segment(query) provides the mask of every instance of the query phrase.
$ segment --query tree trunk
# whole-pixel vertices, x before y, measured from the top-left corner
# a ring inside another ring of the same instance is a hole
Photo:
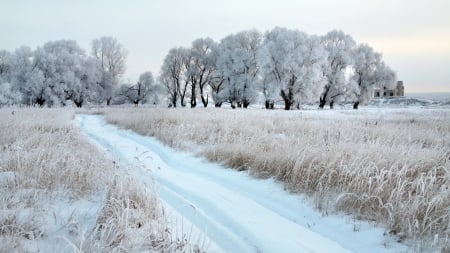
[[[319,99],[320,99],[319,103],[319,107],[320,109],[324,109],[326,102],[327,99],[326,99],[330,90],[330,88],[331,86],[327,84],[324,88],[324,92],[323,90],[322,94]]]
[[[334,109],[334,102],[333,99],[330,103],[330,109]]]
[[[171,104],[170,107],[174,106],[172,107],[176,108],[177,98],[176,96],[172,96],[171,100]]]
[[[243,102],[243,108],[246,108],[244,109],[249,108],[247,107],[251,104],[250,103],[249,101],[245,99]]]
[[[285,110],[290,110],[294,102],[293,99],[293,95],[292,88],[288,88],[288,91],[286,95],[286,92],[283,90],[282,89],[280,94],[284,101],[285,105]]]
[[[201,95],[201,99],[204,107],[206,108],[208,104],[209,98],[207,94],[206,99],[202,93]]]
[[[217,102],[216,104],[215,102],[215,107],[218,108],[220,108],[222,104],[222,103]]]
[[[81,108],[83,103],[83,100],[74,100],[73,102],[75,103],[76,107]]]
[[[181,101],[181,106],[184,107],[186,106],[185,101],[184,102],[185,97],[183,94],[181,97],[180,103]]]
[[[265,102],[265,108],[268,109],[274,109],[274,101],[269,99],[268,98]]]
[[[106,105],[109,106],[110,106],[112,98],[113,97],[110,97],[106,99]]]
[[[326,102],[325,98],[321,96],[320,98],[319,105],[319,109],[324,109]],[[330,105],[331,107],[331,102]]]
[[[232,109],[236,109],[236,101],[232,101],[231,103],[231,107]]]
[[[358,101],[354,103],[353,108],[354,109],[356,110],[356,108],[357,110],[360,102]]]
[[[38,104],[41,108],[43,106],[46,100],[44,98],[40,97],[38,98],[36,98],[36,104]]]
[[[283,97],[285,105],[285,108],[283,109],[287,110],[291,110],[292,104],[293,106],[293,101],[287,97]]]
[[[191,100],[190,102],[191,108],[195,108],[197,104],[196,97],[196,86],[193,81],[191,87]]]

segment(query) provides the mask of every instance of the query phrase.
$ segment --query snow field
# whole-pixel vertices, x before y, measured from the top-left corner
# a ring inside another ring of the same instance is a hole
[[[168,252],[189,251],[201,248],[178,233],[176,226],[164,212],[163,207],[149,185],[145,187],[137,182],[133,176],[128,175],[82,136],[73,124],[74,111],[69,109],[35,109],[5,108],[0,111],[0,252],[121,252],[125,250],[133,252],[147,252],[164,251]]]
[[[371,221],[386,227],[386,233],[410,245],[412,251],[427,252],[431,248],[448,248],[449,242],[450,173],[450,113],[448,109],[405,108],[401,109],[366,109],[355,111],[344,110],[332,111],[292,111],[226,110],[220,109],[203,110],[133,109],[106,110],[106,119],[110,122],[146,135],[153,136],[174,147],[195,152],[215,161],[240,170],[246,170],[258,177],[273,177],[281,181],[289,191],[306,193],[312,197],[316,207],[324,213],[340,211],[350,214],[356,219]]]
[[[155,180],[160,197],[198,229],[205,232],[213,245],[208,248],[208,252],[359,252],[400,252],[398,245],[389,243],[389,250],[381,241],[382,231],[371,230],[366,236],[358,236],[342,220],[336,219],[325,223],[318,213],[304,206],[303,201],[296,196],[289,196],[278,184],[268,180],[263,181],[254,179],[246,174],[224,169],[223,167],[203,161],[188,154],[177,152],[162,145],[154,139],[146,138],[128,131],[121,130],[114,126],[108,125],[98,116],[80,115],[77,119],[81,129],[121,163],[133,163],[137,165],[130,172],[145,185]],[[346,235],[337,242],[322,235],[323,230],[338,230]],[[323,227],[316,232],[307,227],[316,226],[316,222]],[[354,243],[351,235],[357,236],[358,243]],[[342,242],[347,247],[341,247]],[[301,214],[296,212],[302,210]]]

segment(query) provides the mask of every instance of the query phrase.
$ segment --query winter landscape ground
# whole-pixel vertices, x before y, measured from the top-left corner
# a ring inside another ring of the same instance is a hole
[[[344,108],[336,110],[271,111],[263,110],[121,108],[95,109],[76,112],[65,109],[29,109],[7,108],[1,110],[0,189],[2,193],[0,224],[0,252],[168,252],[449,252],[450,195],[450,150],[450,111],[448,107],[435,105],[406,107],[390,106],[370,106],[357,111]]]
[[[199,247],[190,244],[175,224],[168,221],[161,204],[151,185],[143,186],[135,178],[115,164],[81,134],[74,124],[75,111],[68,109],[34,109],[8,108],[0,111],[0,252],[4,253],[15,252],[171,252],[182,251],[195,252]]]

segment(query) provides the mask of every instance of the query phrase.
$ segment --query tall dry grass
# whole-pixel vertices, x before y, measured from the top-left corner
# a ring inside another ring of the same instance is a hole
[[[406,238],[417,242],[415,251],[420,251],[429,246],[448,248],[450,228],[450,109],[397,109],[346,111],[303,111],[286,112],[282,111],[230,110],[138,109],[128,109],[113,109],[105,111],[107,121],[142,134],[156,137],[172,147],[195,151],[209,159],[240,170],[247,170],[258,178],[274,177],[284,183],[289,190],[308,194],[313,197],[317,207],[325,211],[340,210],[354,215],[358,218],[383,224],[388,228],[386,232],[394,235],[401,241]]]
[[[12,108],[0,109],[0,252],[44,252],[48,251],[59,252],[134,252],[153,251],[176,252],[200,252],[201,248],[174,232],[170,220],[166,217],[155,193],[147,191],[142,183],[135,178],[127,175],[101,152],[92,143],[88,142],[75,126],[73,121],[75,111],[68,109]],[[99,210],[96,221],[86,231],[84,218],[90,210],[78,210],[78,215],[72,213],[69,218],[61,216],[65,209],[70,210],[79,200],[94,201]],[[54,207],[63,203],[62,212],[56,212]]]
[[[86,194],[92,194],[100,189],[102,183],[107,182],[107,176],[111,171],[111,164],[95,147],[80,136],[79,132],[74,126],[72,120],[75,112],[69,110],[55,109],[1,109],[0,114],[0,146],[0,158],[1,162],[0,171],[13,173],[15,180],[15,187],[22,189],[31,188],[48,192],[55,192],[60,189],[65,190],[76,197],[81,197]]]
[[[27,251],[27,245],[29,241],[48,238],[47,223],[47,215],[51,211],[49,206],[56,201],[64,198],[74,200],[90,196],[103,189],[108,180],[107,176],[111,171],[107,159],[94,147],[80,136],[77,129],[72,125],[73,111],[57,109],[33,109],[9,108],[0,110],[0,210],[0,252],[22,252]]]

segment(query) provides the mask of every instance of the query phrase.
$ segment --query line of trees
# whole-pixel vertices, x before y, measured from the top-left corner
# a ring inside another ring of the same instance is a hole
[[[196,39],[189,48],[179,47],[171,48],[165,58],[158,77],[154,78],[151,72],[142,73],[136,83],[125,83],[121,81],[126,68],[127,50],[113,37],[102,37],[92,41],[90,55],[81,49],[75,41],[65,40],[49,42],[34,50],[24,46],[11,53],[4,50],[0,51],[0,105],[15,104],[57,106],[66,105],[69,100],[79,108],[86,102],[92,104],[131,103],[136,105],[144,103],[165,103],[170,107],[196,107],[200,102],[205,108],[211,103],[218,107],[227,102],[234,108],[241,107],[245,108],[263,98],[266,109],[273,109],[275,104],[282,103],[286,110],[298,108],[305,103],[318,102],[321,109],[328,105],[332,108],[334,103],[342,100],[353,101],[355,110],[362,103],[368,101],[374,88],[393,87],[396,77],[395,73],[383,62],[382,56],[366,44],[358,44],[348,35],[341,31],[334,30],[322,36],[309,35],[300,31],[277,27],[263,34],[256,30],[243,31],[229,35],[217,42],[209,38]],[[161,95],[167,99],[160,99]]]
[[[352,37],[341,31],[334,30],[323,36],[309,35],[300,31],[277,27],[263,34],[255,30],[242,31],[225,37],[218,43],[210,39],[196,39],[190,48],[174,48],[170,50],[164,61],[159,79],[160,84],[165,87],[169,98],[169,106],[187,106],[187,99],[194,108],[199,97],[206,108],[210,93],[216,107],[220,107],[224,103],[229,103],[232,108],[241,107],[245,108],[257,101],[262,94],[267,109],[273,109],[276,102],[282,102],[286,110],[298,108],[304,103],[319,102],[319,107],[323,109],[327,103],[332,108],[334,103],[341,100],[353,101],[355,110],[362,103],[368,102],[375,87],[393,87],[397,75],[382,61],[382,56],[366,44],[356,44]]]
[[[0,105],[8,105],[17,104],[45,106],[64,106],[70,101],[79,108],[85,103],[110,105],[113,100],[121,101],[126,100],[135,104],[145,101],[150,93],[154,90],[155,85],[152,73],[148,72],[142,74],[136,84],[120,84],[121,78],[125,71],[127,51],[114,37],[102,37],[92,41],[91,54],[87,54],[74,40],[62,40],[48,42],[34,50],[28,47],[23,46],[11,53],[4,50],[0,50]]]

